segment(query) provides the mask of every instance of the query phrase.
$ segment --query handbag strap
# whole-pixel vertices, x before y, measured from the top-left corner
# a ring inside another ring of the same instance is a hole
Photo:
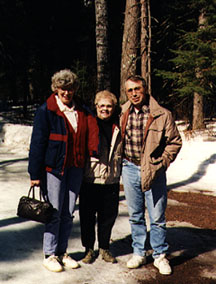
[[[28,197],[33,197],[31,198],[35,199],[35,186],[31,186],[28,193]],[[39,190],[39,196],[41,202],[43,200],[46,201],[42,193],[41,186]]]
[[[32,193],[32,198],[35,199],[35,187],[33,186],[31,186],[28,193],[28,198],[29,196],[30,198]]]
[[[42,190],[40,186],[39,193],[39,197],[41,202],[42,200],[46,202],[50,203],[47,195],[44,195]],[[34,200],[35,198],[35,186],[31,186],[28,193],[28,197],[31,197],[31,195]]]

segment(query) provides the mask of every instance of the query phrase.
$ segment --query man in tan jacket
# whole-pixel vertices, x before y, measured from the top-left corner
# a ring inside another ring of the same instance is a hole
[[[125,194],[127,202],[129,214],[129,220],[131,225],[132,237],[133,256],[127,263],[127,268],[137,268],[146,262],[146,253],[145,244],[147,236],[147,230],[145,216],[145,205],[147,208],[150,221],[150,243],[153,250],[154,266],[158,268],[160,273],[166,275],[171,274],[171,268],[166,257],[168,246],[166,239],[166,227],[165,212],[167,204],[166,170],[176,157],[181,148],[182,144],[181,138],[171,114],[168,110],[160,106],[153,97],[147,94],[147,89],[145,80],[140,76],[130,76],[126,81],[125,88],[128,100],[122,107],[122,111],[120,121],[123,145],[123,163],[122,176]]]

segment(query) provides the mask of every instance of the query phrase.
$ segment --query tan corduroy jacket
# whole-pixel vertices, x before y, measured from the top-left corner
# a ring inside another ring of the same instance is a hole
[[[164,108],[160,106],[154,98],[151,95],[149,101],[150,113],[149,118],[146,126],[144,136],[144,140],[141,153],[141,182],[143,191],[149,190],[157,174],[169,167],[170,163],[174,161],[182,146],[182,140],[176,125],[173,119],[171,112]],[[122,111],[120,119],[120,123],[122,136],[122,141],[124,141],[126,127],[131,104],[128,100],[122,107]]]

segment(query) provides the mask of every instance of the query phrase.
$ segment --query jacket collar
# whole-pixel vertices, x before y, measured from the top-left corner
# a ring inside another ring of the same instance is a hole
[[[62,103],[62,102],[56,94],[55,98],[58,106],[60,110],[60,111],[65,112],[74,112],[75,110],[75,105],[73,101],[72,100],[72,105],[73,106],[69,107],[66,105]]]
[[[164,110],[152,96],[150,96],[149,103],[150,114],[154,117],[154,118],[159,116],[163,114],[164,114]],[[128,101],[126,103],[122,105],[122,111],[123,113],[130,109],[131,105],[131,103],[132,102]]]
[[[47,100],[47,106],[48,110],[52,111],[56,113],[60,112],[60,110],[57,104],[56,98],[55,97],[55,93],[53,93]]]
[[[59,115],[63,115],[57,103],[56,98],[56,94],[54,93],[47,99],[46,103],[47,101],[47,106],[48,110],[52,111]],[[80,111],[81,109],[81,108],[77,102],[75,98],[74,99],[74,103],[75,107],[74,110]]]
[[[159,116],[163,114],[164,114],[164,110],[152,96],[150,96],[149,104],[150,108],[150,113],[154,118]]]

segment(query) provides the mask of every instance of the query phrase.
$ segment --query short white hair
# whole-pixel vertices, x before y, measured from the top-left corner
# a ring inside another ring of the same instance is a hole
[[[117,99],[115,95],[109,91],[108,90],[104,90],[99,92],[98,92],[95,97],[95,101],[94,102],[96,106],[98,102],[98,101],[103,98],[106,99],[107,99],[107,98],[111,100],[114,106],[117,104]]]

